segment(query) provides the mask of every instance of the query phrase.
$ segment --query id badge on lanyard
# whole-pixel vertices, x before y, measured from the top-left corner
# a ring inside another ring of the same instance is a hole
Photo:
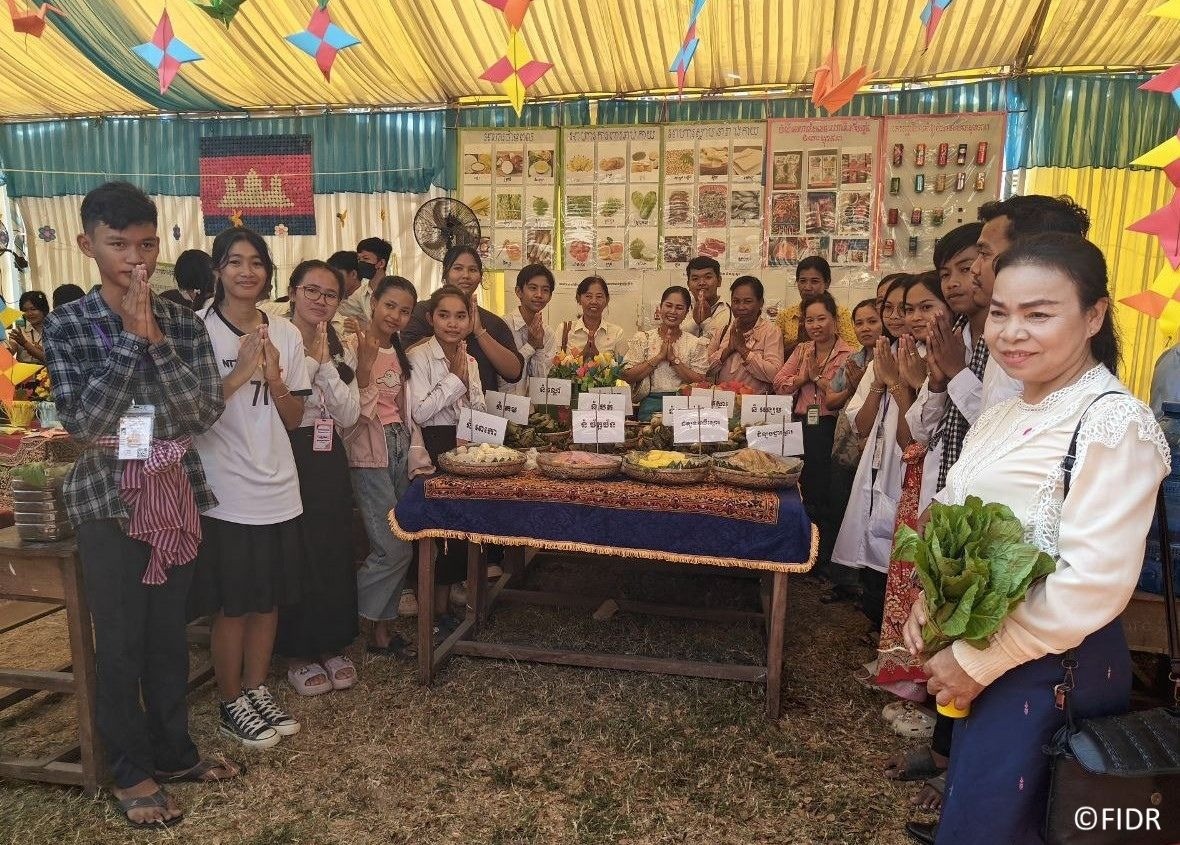
[[[150,455],[154,431],[155,405],[131,405],[126,413],[120,418],[118,426],[118,460],[147,460]]]
[[[313,434],[313,452],[330,452],[333,446],[334,432],[334,421],[328,414],[326,408],[321,406],[320,416],[315,420]]]
[[[820,415],[820,409],[818,404],[810,404],[806,410],[806,424],[809,426],[814,426],[819,423]]]

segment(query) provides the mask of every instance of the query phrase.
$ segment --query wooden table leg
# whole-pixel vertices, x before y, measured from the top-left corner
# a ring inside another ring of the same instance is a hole
[[[97,792],[101,767],[95,719],[96,685],[94,649],[91,618],[83,587],[80,563],[76,555],[61,561],[61,577],[64,594],[70,643],[83,789],[86,794],[92,795]]]
[[[778,719],[781,709],[781,688],[787,600],[788,573],[776,572],[773,577],[773,585],[770,606],[770,632],[767,648],[767,675],[766,708],[767,718]]]
[[[484,616],[484,598],[486,591],[486,569],[485,552],[482,545],[474,542],[468,542],[467,579],[467,596],[465,618],[474,621],[470,632],[473,637],[477,635]]]
[[[424,685],[431,685],[433,678],[433,615],[435,583],[434,539],[420,539],[417,546],[418,562],[418,642],[419,682]]]

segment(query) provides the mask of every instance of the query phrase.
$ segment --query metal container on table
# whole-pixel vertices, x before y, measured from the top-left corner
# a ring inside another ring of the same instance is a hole
[[[15,525],[20,538],[25,541],[52,542],[67,539],[73,536],[74,530],[68,519],[61,496],[64,477],[57,478],[45,485],[32,484],[15,477],[10,481]]]

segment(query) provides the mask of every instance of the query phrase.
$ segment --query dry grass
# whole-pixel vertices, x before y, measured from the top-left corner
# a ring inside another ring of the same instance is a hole
[[[850,672],[871,654],[858,642],[866,623],[847,606],[823,606],[809,581],[792,580],[783,717],[775,724],[764,719],[762,687],[746,684],[464,659],[453,659],[434,688],[419,688],[410,666],[377,659],[363,662],[359,686],[346,693],[299,700],[277,673],[271,680],[305,725],[301,733],[268,752],[248,752],[216,736],[212,686],[204,687],[191,698],[193,733],[204,752],[225,752],[250,765],[245,779],[218,787],[175,787],[189,817],[170,832],[132,833],[105,798],[89,799],[76,790],[8,781],[0,784],[0,843],[100,843],[175,842],[275,845],[290,843],[483,843],[494,845],[569,843],[902,843],[912,785],[893,785],[878,774],[882,756],[905,745],[878,718],[884,698],[857,685]],[[507,605],[496,612],[486,637],[708,659],[755,659],[762,647],[758,628],[622,615],[602,624],[579,612]],[[640,573],[625,567],[582,559],[576,562],[550,560],[530,573],[530,585],[606,593],[613,589],[646,600],[754,606],[755,582],[745,579]],[[69,738],[73,701],[61,696],[40,696],[0,715],[4,753],[33,752]],[[45,666],[65,654],[65,630],[56,616],[0,639],[0,663]]]

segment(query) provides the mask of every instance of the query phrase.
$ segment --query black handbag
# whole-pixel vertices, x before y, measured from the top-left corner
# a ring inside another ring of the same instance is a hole
[[[1064,679],[1054,689],[1057,706],[1066,712],[1067,724],[1056,733],[1046,752],[1051,756],[1051,776],[1044,837],[1048,845],[1128,845],[1172,845],[1180,841],[1180,638],[1178,634],[1171,543],[1162,488],[1155,504],[1164,574],[1165,608],[1173,699],[1172,706],[1100,718],[1074,720],[1070,704],[1074,669],[1077,665],[1072,649],[1063,656]],[[1077,436],[1076,432],[1066,462],[1065,491],[1067,495]]]

